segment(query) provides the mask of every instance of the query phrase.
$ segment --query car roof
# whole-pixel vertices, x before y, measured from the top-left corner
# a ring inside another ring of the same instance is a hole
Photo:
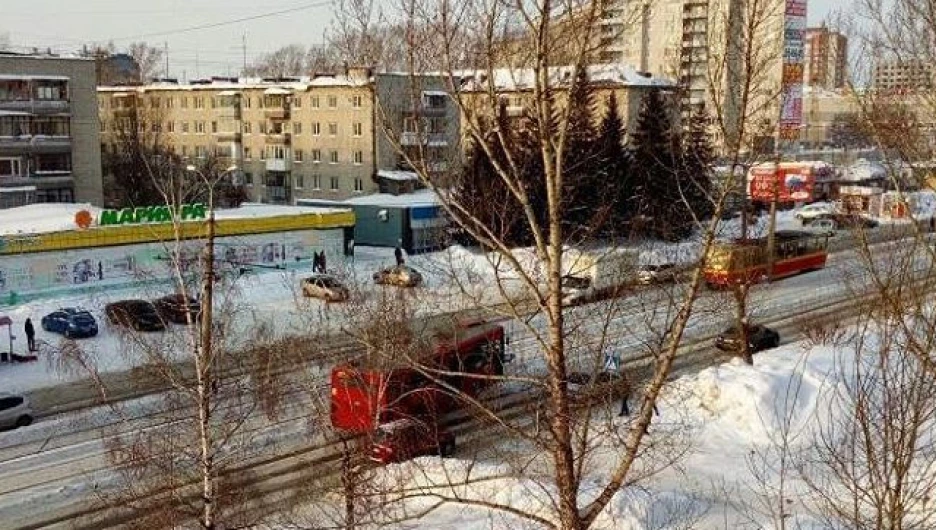
[[[23,395],[0,391],[0,398],[13,397],[23,398],[25,401],[26,397]]]

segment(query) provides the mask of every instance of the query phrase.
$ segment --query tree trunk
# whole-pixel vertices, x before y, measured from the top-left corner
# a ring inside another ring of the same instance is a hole
[[[213,264],[215,228],[215,216],[213,204],[209,204],[209,215],[207,240],[204,253],[204,265],[200,311],[200,342],[195,359],[197,380],[200,449],[202,480],[202,493],[203,503],[201,521],[202,528],[210,530],[215,528],[215,508],[214,469],[212,449],[213,445],[210,421],[210,407],[213,385],[212,313],[214,274]]]

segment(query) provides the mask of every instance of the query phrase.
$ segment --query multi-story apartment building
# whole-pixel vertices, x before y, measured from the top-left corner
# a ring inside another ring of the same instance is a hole
[[[840,33],[823,26],[816,28],[807,28],[805,32],[804,85],[806,86],[827,89],[839,89],[844,87],[847,61],[847,37]]]
[[[152,135],[179,156],[194,160],[217,156],[238,167],[252,201],[293,205],[297,199],[344,199],[381,190],[381,183],[407,178],[408,160],[425,160],[429,171],[444,172],[457,152],[458,111],[442,89],[442,78],[426,76],[418,78],[418,84],[403,74],[373,74],[367,69],[351,69],[345,74],[274,80],[216,78],[184,84],[166,82],[134,87],[103,87],[98,90],[104,150],[112,149],[131,115]]]
[[[780,94],[783,83],[786,23],[785,0],[770,0],[752,13],[745,2],[737,0],[665,0],[650,3],[644,0],[616,0],[608,3],[599,21],[602,51],[600,59],[635,65],[654,75],[678,80],[682,94],[682,108],[685,115],[705,109],[711,117],[718,109],[727,125],[739,119],[748,120],[746,144],[754,143],[759,134],[776,134],[780,111]],[[752,81],[752,100],[748,102],[748,112],[741,118],[739,109],[739,94],[744,60],[740,55],[748,51],[753,56],[749,62],[758,66]],[[749,48],[739,42],[746,22],[756,27],[753,46]],[[727,53],[735,45],[739,53]],[[717,137],[717,144],[722,145],[725,139]],[[733,46],[732,38],[740,39]]]
[[[87,202],[98,205],[102,203],[101,161],[95,88],[95,62],[91,60],[39,55],[23,55],[0,52],[0,209],[37,202]]]
[[[872,80],[872,87],[877,90],[884,91],[909,91],[931,89],[934,85],[934,75],[936,71],[933,64],[922,60],[879,60],[873,65]]]

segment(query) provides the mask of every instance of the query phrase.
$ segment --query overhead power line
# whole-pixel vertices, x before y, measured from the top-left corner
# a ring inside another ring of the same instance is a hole
[[[115,38],[108,40],[119,41],[143,39],[153,37],[158,37],[209,29],[265,18],[321,7],[327,6],[331,4],[331,0],[325,0],[302,5],[291,8],[244,17],[220,22],[204,24],[160,32],[156,32]]]

